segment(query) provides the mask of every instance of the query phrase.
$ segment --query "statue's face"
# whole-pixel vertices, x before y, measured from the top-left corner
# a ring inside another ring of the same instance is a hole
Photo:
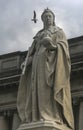
[[[46,12],[43,17],[43,21],[45,24],[46,25],[51,26],[49,25],[53,25],[54,18],[52,13],[50,12]]]

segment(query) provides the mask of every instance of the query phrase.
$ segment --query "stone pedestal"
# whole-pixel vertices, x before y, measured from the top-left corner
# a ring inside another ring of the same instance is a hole
[[[45,121],[39,121],[41,122],[37,122],[27,123],[21,124],[17,130],[72,130],[70,129],[64,125],[53,123],[55,122]]]

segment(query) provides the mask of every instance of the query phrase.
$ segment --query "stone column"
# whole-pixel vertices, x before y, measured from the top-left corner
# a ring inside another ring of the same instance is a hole
[[[80,102],[79,115],[79,129],[77,130],[83,130],[83,101]]]
[[[9,130],[9,126],[8,121],[6,118],[7,117],[1,116],[0,117],[0,130]]]
[[[12,129],[12,130],[16,130],[19,126],[20,124],[20,119],[17,113],[15,112],[13,116]]]

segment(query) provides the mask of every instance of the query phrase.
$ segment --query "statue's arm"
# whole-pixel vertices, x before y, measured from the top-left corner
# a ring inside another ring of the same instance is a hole
[[[61,29],[60,29],[57,34],[57,44],[59,44],[63,46],[65,46],[66,49],[70,49],[69,48],[66,36],[63,30]]]
[[[27,66],[31,65],[32,63],[33,56],[35,52],[35,42],[34,40],[31,46],[28,51],[28,52],[24,61],[21,65],[21,69],[22,69],[26,66]],[[26,65],[26,64],[27,64],[28,65]]]
[[[36,44],[35,40],[34,40],[31,46],[28,51],[29,54],[26,55],[29,55],[27,61],[28,59],[27,65],[31,65],[32,64],[32,60],[35,52],[35,44]]]
[[[34,40],[31,46],[28,51],[29,51],[29,57],[33,55],[34,55],[35,51],[35,44],[36,44],[35,40]]]
[[[65,34],[63,30],[62,29],[58,32],[57,37],[57,46],[61,46],[62,50],[64,50],[64,51],[66,58],[66,59],[68,62],[70,70],[71,70],[71,61],[69,52],[69,48],[67,39]]]

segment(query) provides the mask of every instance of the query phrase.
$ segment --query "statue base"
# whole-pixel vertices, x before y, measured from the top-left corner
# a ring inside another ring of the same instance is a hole
[[[54,122],[48,121],[39,121],[37,122],[25,123],[21,124],[17,130],[72,130],[70,129],[65,125],[58,124]]]

